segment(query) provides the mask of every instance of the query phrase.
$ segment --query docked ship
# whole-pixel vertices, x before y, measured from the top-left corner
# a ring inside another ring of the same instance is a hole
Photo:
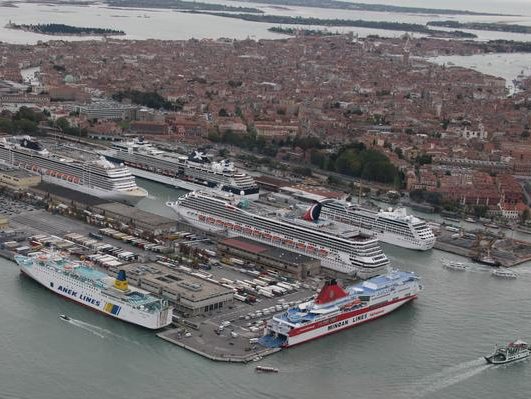
[[[197,150],[188,156],[175,154],[157,149],[152,144],[139,140],[134,141],[113,143],[111,150],[101,152],[108,160],[114,163],[122,163],[128,166],[134,175],[143,178],[192,191],[208,187],[213,188],[254,199],[258,199],[259,187],[251,176],[238,170],[230,160],[213,161],[201,151]]]
[[[336,222],[352,226],[358,229],[365,234],[374,235],[381,241],[390,244],[406,248],[418,250],[428,250],[432,248],[436,239],[430,226],[424,221],[412,215],[408,215],[405,209],[398,209],[391,211],[375,211],[360,207],[346,202],[335,200],[324,200],[320,202],[322,205],[322,216]]]
[[[0,139],[0,161],[4,163],[32,171],[41,175],[43,180],[48,182],[97,197],[115,201],[124,202],[133,205],[148,195],[147,191],[137,186],[135,179],[127,167],[115,165],[101,156],[90,160],[82,160],[50,152],[39,142],[28,136],[14,136]]]
[[[389,260],[383,252],[376,238],[359,235],[343,238],[331,233],[310,228],[303,225],[278,219],[274,215],[251,212],[250,205],[246,199],[236,196],[223,195],[218,192],[196,192],[188,193],[175,201],[167,203],[177,214],[180,219],[200,229],[226,235],[230,237],[240,236],[314,258],[320,259],[322,267],[351,275],[356,275],[361,278],[367,278],[388,272]],[[316,217],[317,206],[311,212]]]
[[[116,280],[90,267],[82,262],[74,262],[56,254],[50,253],[43,253],[33,257],[16,255],[15,259],[22,272],[53,292],[66,298],[117,319],[150,329],[159,329],[169,325],[172,321],[173,310],[166,300],[157,298],[142,290],[129,288],[124,270],[119,272]]]
[[[343,289],[335,280],[327,281],[314,300],[300,304],[272,317],[267,323],[262,338],[258,342],[267,347],[288,347],[353,327],[388,314],[408,302],[416,298],[422,287],[418,276],[410,272],[391,271],[388,274],[372,278],[361,283]]]

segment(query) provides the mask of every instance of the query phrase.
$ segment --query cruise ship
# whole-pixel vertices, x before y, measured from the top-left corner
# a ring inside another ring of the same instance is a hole
[[[315,298],[274,316],[268,321],[264,330],[264,334],[259,343],[267,347],[288,347],[306,342],[333,333],[347,329],[388,314],[408,302],[416,298],[422,287],[418,276],[410,272],[391,271],[387,274],[369,279],[359,284],[343,288],[334,280],[327,281]]]
[[[324,218],[352,227],[356,228],[363,233],[376,236],[381,241],[390,244],[406,248],[425,251],[430,249],[434,246],[436,238],[430,226],[424,221],[412,215],[407,215],[406,210],[402,208],[392,211],[375,211],[360,207],[346,202],[335,200],[321,200],[322,209],[321,213]]]
[[[49,253],[40,253],[33,257],[16,255],[15,260],[20,267],[21,272],[25,274],[53,292],[66,298],[114,318],[150,329],[159,329],[169,325],[172,321],[173,310],[165,300],[157,298],[142,290],[129,288],[124,270],[119,272],[116,280],[94,269],[81,262],[73,262],[57,254]]]
[[[209,187],[254,199],[258,198],[259,189],[253,178],[245,173],[237,170],[232,162],[228,160],[222,160],[218,162],[214,162],[199,149],[188,156],[179,155],[157,149],[153,145],[142,140],[133,140],[135,141],[114,143],[111,150],[101,152],[109,161],[127,165],[134,175],[140,177],[177,187],[193,191]]]
[[[41,175],[43,180],[51,183],[94,196],[110,200],[123,202],[133,205],[148,195],[147,191],[137,186],[134,177],[127,167],[118,166],[101,157],[97,157],[88,161],[76,159],[57,153],[51,153],[39,142],[28,136],[14,136],[0,139],[0,161],[5,163],[32,171]]]
[[[281,220],[273,215],[251,212],[249,202],[243,197],[224,195],[218,192],[195,192],[188,193],[175,201],[167,203],[183,221],[201,229],[229,236],[240,236],[247,237],[260,242],[314,258],[320,259],[323,267],[339,272],[366,278],[386,273],[388,269],[389,261],[380,246],[377,239],[359,235],[346,238],[324,231],[313,229],[297,223]]]

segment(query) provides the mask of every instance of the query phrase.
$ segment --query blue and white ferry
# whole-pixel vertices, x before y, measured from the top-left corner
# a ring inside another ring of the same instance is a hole
[[[124,270],[119,271],[117,278],[113,278],[102,272],[96,270],[81,262],[72,261],[59,255],[51,253],[41,253],[32,257],[16,255],[15,259],[22,272],[53,292],[66,298],[115,318],[150,329],[159,329],[169,325],[172,321],[173,309],[166,300],[157,298],[142,290],[129,288]]]

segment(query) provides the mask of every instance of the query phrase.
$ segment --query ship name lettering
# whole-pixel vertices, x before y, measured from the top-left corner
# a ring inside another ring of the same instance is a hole
[[[79,294],[75,291],[66,287],[60,286],[59,285],[58,290],[66,294],[73,297],[77,297],[77,294]]]
[[[81,300],[88,303],[92,304],[99,307],[100,305],[100,301],[94,299],[86,295],[82,295],[80,296],[80,300]]]
[[[341,321],[328,326],[328,331],[348,325],[349,320],[347,319],[342,321]]]

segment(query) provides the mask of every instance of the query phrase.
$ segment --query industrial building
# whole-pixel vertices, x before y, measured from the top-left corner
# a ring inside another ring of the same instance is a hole
[[[41,181],[40,175],[34,174],[28,171],[21,169],[10,167],[6,165],[0,165],[0,185],[8,186],[15,189],[24,188],[30,187],[38,185]]]
[[[211,281],[207,280],[207,274],[204,279],[192,274],[192,269],[188,273],[178,269],[168,267],[159,263],[153,263],[139,264],[138,263],[119,266],[120,269],[125,270],[128,280],[132,284],[150,292],[163,297],[173,304],[178,312],[190,317],[212,312],[226,308],[233,303],[235,293],[231,290]],[[117,272],[117,270],[109,270]]]
[[[148,212],[140,210],[134,207],[119,203],[107,203],[94,206],[93,211],[103,214],[106,218],[110,218],[141,230],[148,231],[155,235],[159,235],[174,232],[176,231],[176,223],[174,220]]]
[[[223,240],[218,243],[218,250],[225,255],[238,257],[243,260],[253,262],[260,266],[277,271],[283,274],[289,275],[298,279],[303,279],[310,276],[315,276],[319,274],[321,267],[319,260],[307,256],[264,244],[243,237],[231,238]]]

